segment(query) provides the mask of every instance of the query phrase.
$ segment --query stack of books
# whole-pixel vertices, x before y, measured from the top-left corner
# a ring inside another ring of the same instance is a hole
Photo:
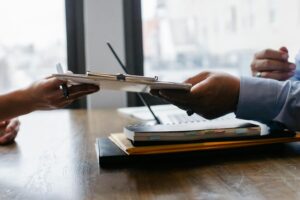
[[[260,124],[241,120],[239,121],[212,123],[197,123],[170,125],[157,125],[153,126],[141,125],[136,125],[125,127],[123,133],[114,133],[109,136],[109,140],[127,155],[139,155],[162,154],[184,152],[201,151],[236,148],[270,144],[292,142],[300,140],[300,136],[293,132],[287,131],[274,132],[268,135],[267,130]]]
[[[171,153],[186,152],[193,151],[216,150],[225,149],[254,146],[270,144],[281,143],[295,142],[300,140],[300,135],[296,135],[292,136],[290,135],[274,137],[266,137],[258,139],[239,140],[227,141],[211,141],[190,143],[186,143],[162,145],[157,145],[159,144],[154,145],[134,146],[132,142],[126,138],[125,134],[121,133],[111,134],[109,139],[123,151],[128,155],[139,155],[154,154]]]

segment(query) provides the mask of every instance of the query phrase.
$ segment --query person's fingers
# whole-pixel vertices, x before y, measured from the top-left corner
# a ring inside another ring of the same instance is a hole
[[[3,128],[7,126],[8,122],[6,119],[5,121],[1,121],[0,124],[0,128]]]
[[[69,97],[68,99],[74,98],[75,95],[76,97],[79,93],[82,94],[89,94],[95,92],[97,92],[99,89],[99,87],[95,85],[85,84],[82,84],[78,85],[73,85],[69,87],[68,86]],[[52,99],[54,99],[54,104],[56,101],[60,101],[67,100],[67,99],[64,95],[63,91],[60,89],[58,90],[56,90],[51,93],[50,97],[47,98]]]
[[[294,63],[277,61],[276,60],[260,59],[261,60],[256,60],[252,62],[251,67],[252,71],[255,72],[272,71],[281,71],[286,72],[290,71],[295,70],[296,66]]]
[[[54,108],[63,108],[69,105],[74,102],[74,99],[67,99],[60,101],[54,104]]]
[[[70,93],[68,98],[64,96],[64,94],[62,90],[56,90],[50,94],[49,95],[47,98],[47,104],[46,106],[51,109],[61,108],[66,106],[70,104],[75,100],[70,97]]]
[[[69,96],[69,99],[75,100],[82,97],[93,93],[97,91],[98,90],[91,90],[93,91],[90,90],[88,91],[80,91],[75,93],[71,93]]]
[[[20,123],[20,121],[16,118],[17,119],[12,119],[7,126],[5,130],[5,132],[8,132],[6,133],[15,131],[17,132],[19,131]]]
[[[200,104],[200,99],[202,95],[205,95],[206,91],[210,84],[206,84],[210,81],[209,80],[205,75],[203,76],[201,75],[197,82],[191,79],[190,80],[193,85],[190,91],[172,90],[161,90],[159,91],[159,95],[166,99],[168,101],[172,101],[177,103],[178,104],[182,104],[184,105],[188,103],[192,103],[196,97]]]
[[[49,75],[44,78],[44,79],[48,79],[53,78],[53,75]]]
[[[70,87],[69,88],[69,99],[73,99],[74,100],[83,96],[99,91],[99,86],[87,84],[83,84],[81,85],[74,85]]]
[[[47,105],[49,109],[61,108],[66,106],[70,104],[75,100],[80,97],[93,93],[99,90],[99,87],[94,85],[88,84],[83,84],[79,85],[73,85],[68,88],[69,94],[68,98],[64,96],[64,94],[62,90],[61,89],[57,89],[48,94],[47,99]]]
[[[0,139],[0,145],[2,145],[7,144],[10,138],[10,136],[6,134],[5,136],[1,136]]]
[[[190,91],[190,94],[193,95],[200,97],[203,95],[205,95],[205,90],[210,86],[209,81],[213,80],[212,79],[211,77],[209,78],[207,78],[201,81],[194,85],[193,86]]]
[[[189,101],[187,100],[191,98],[191,97],[189,92],[185,91],[175,90],[159,90],[159,95],[164,98],[168,100],[179,102],[184,102]]]
[[[265,78],[269,78],[282,81],[285,80],[286,80],[292,77],[295,73],[294,71],[288,72],[282,73],[284,72],[271,71],[273,72],[263,72],[261,73],[261,77]]]
[[[64,81],[59,79],[55,77],[51,77],[48,79],[46,79],[47,83],[50,87],[50,88],[55,89],[59,88],[62,84],[66,84],[67,82],[68,81]]]
[[[72,85],[72,86],[68,88],[70,96],[72,94],[74,94],[80,92],[95,92],[99,91],[99,86],[90,84],[82,84],[78,85]]]
[[[17,128],[11,132],[7,134],[11,135],[8,137],[9,142],[10,142],[14,141],[18,133],[19,129],[19,127]]]
[[[184,83],[189,83],[193,85],[194,85],[206,79],[210,74],[210,72],[202,72],[198,74],[192,77],[191,77],[184,81]]]
[[[12,133],[8,133],[0,137],[0,145],[3,145],[11,143],[13,140],[14,142],[15,137],[16,137],[15,133],[11,132]]]
[[[271,49],[266,49],[264,50],[259,52],[255,54],[255,59],[271,59],[278,60],[287,61],[288,57],[288,53],[287,53],[283,51],[279,51]]]
[[[186,92],[181,91],[181,92],[169,90],[159,90],[159,97],[162,98],[168,102],[175,105],[179,108],[183,110],[187,110],[193,107],[199,107],[198,104],[200,104],[200,99],[195,101],[194,102],[195,97],[191,96],[191,94]]]
[[[288,49],[287,48],[283,46],[284,47],[282,47],[278,50],[286,53],[288,53]]]
[[[159,92],[159,90],[157,89],[152,89],[151,91],[150,89],[150,93],[153,97],[154,96],[160,97]]]
[[[6,133],[3,137],[0,138],[0,144],[6,144],[12,142],[16,137],[18,133],[20,125],[20,121],[16,118],[14,119],[13,119],[9,121],[7,126],[5,130],[5,134]]]
[[[77,99],[78,99],[85,96],[89,94],[91,94],[95,92],[95,90],[89,91],[91,90],[86,90],[88,91],[79,91],[74,93],[70,93],[68,98],[64,97],[55,103],[53,104],[57,107],[62,108],[60,107],[65,107],[70,104]]]
[[[160,97],[169,103],[174,105],[183,110],[188,110],[186,109],[190,108],[190,103],[186,101],[182,101],[177,99],[171,98],[167,96],[163,97]]]

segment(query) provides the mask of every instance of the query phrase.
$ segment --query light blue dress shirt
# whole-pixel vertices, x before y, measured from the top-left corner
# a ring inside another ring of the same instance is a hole
[[[288,128],[291,130],[300,130],[300,81],[287,81],[283,82],[270,79],[259,78],[249,77],[242,77],[240,85],[240,91],[238,104],[236,112],[236,116],[239,118],[259,121],[263,123],[267,124],[271,126],[283,126]]]

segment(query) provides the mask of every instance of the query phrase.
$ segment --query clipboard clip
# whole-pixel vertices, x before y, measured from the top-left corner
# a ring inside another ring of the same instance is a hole
[[[119,81],[126,81],[126,76],[123,74],[121,73],[116,75],[116,79]]]

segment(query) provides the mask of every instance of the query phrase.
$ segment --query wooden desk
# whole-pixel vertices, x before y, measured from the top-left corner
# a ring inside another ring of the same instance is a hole
[[[99,169],[94,146],[96,137],[105,136],[112,132],[122,131],[122,126],[129,122],[112,110],[87,111],[83,110],[75,111],[60,110],[62,111],[40,112],[21,117],[22,126],[15,144],[8,146],[0,147],[0,199],[56,199],[103,199],[107,200],[114,199],[222,199],[300,199],[300,154],[299,143],[277,146],[266,151],[262,150],[238,155],[219,156],[212,158],[188,162],[177,166],[163,165],[131,168],[109,169]]]

